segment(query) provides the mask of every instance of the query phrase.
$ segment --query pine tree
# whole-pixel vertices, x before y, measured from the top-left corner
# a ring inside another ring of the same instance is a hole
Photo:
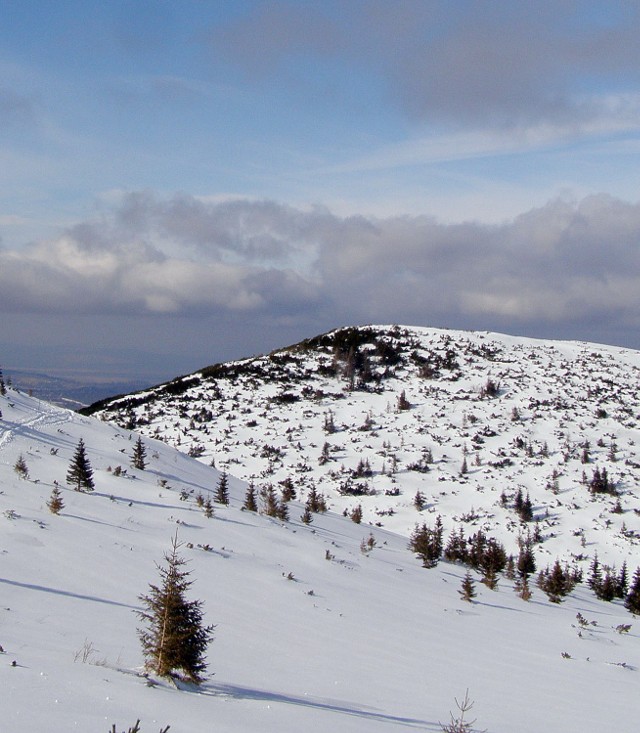
[[[272,484],[269,484],[261,489],[261,497],[263,501],[263,512],[268,516],[276,517],[278,512],[278,498],[275,490]]]
[[[6,388],[1,368],[0,371],[0,396],[5,396],[6,394]]]
[[[461,586],[461,590],[458,591],[462,599],[469,602],[472,602],[472,599],[476,596],[475,585],[472,577],[469,570],[467,571],[463,579]]]
[[[316,513],[323,513],[327,511],[327,506],[323,494],[317,492],[315,485],[312,484],[308,494],[306,504],[311,512]]]
[[[142,437],[138,437],[133,450],[132,456],[132,460],[131,464],[133,468],[140,470],[145,470],[146,466],[146,450],[141,438]]]
[[[83,440],[80,438],[69,468],[66,479],[69,484],[73,486],[76,491],[93,491],[95,487],[93,479],[93,472],[87,457]]]
[[[309,508],[308,504],[305,504],[304,511],[300,518],[303,523],[307,525],[311,524],[313,520],[313,515]]]
[[[281,494],[282,496],[282,501],[289,502],[296,499],[297,495],[293,481],[291,477],[289,476],[281,482],[282,488]]]
[[[210,497],[208,496],[203,502],[202,506],[204,514],[206,518],[212,518],[214,515],[214,509],[213,504]]]
[[[165,554],[166,567],[157,566],[160,574],[161,582],[158,586],[150,584],[149,594],[139,596],[145,609],[136,613],[146,623],[146,628],[138,631],[147,668],[160,676],[172,677],[178,675],[189,681],[198,684],[203,681],[207,666],[205,659],[207,647],[212,638],[213,626],[203,626],[202,601],[187,601],[185,595],[193,582],[189,578],[190,573],[184,569],[186,561],[177,554],[180,547],[176,531],[170,552]]]
[[[539,584],[541,588],[548,596],[550,601],[556,603],[560,603],[563,597],[567,595],[571,590],[573,586],[570,577],[569,571],[563,569],[557,558],[552,569],[544,574]]]
[[[640,615],[640,567],[638,567],[634,574],[629,592],[625,598],[624,605],[627,610],[634,614]]]
[[[277,504],[275,517],[286,523],[289,519],[289,511],[287,502],[281,499]]]
[[[521,577],[533,574],[536,569],[535,557],[529,539],[522,542],[520,552],[517,561],[517,570]]]
[[[590,574],[587,583],[590,589],[595,591],[601,585],[602,581],[602,573],[600,565],[598,558],[597,553],[595,553],[590,567]]]
[[[28,468],[25,460],[22,454],[20,454],[14,466],[14,470],[20,478],[24,479],[28,479]]]
[[[422,561],[423,567],[428,568],[434,568],[437,564],[442,554],[442,526],[441,521],[436,523],[436,529],[429,528],[425,523],[416,526],[410,537],[409,547]]]
[[[53,487],[49,500],[47,502],[47,506],[52,513],[57,515],[64,508],[64,504],[61,492],[57,485]]]
[[[253,483],[250,483],[247,488],[244,501],[243,508],[248,511],[257,512],[258,510],[255,487],[254,487]]]
[[[216,502],[223,505],[229,505],[229,498],[228,479],[226,471],[224,471],[220,474],[216,490],[215,499]]]
[[[518,595],[522,600],[529,601],[532,595],[528,582],[528,578],[526,574],[520,576],[522,577],[517,579],[515,584],[514,589]]]

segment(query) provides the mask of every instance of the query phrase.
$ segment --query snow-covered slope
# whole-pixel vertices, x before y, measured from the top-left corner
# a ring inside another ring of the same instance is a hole
[[[303,497],[312,483],[329,497],[334,511],[350,513],[361,504],[364,522],[408,535],[417,522],[433,523],[436,515],[442,515],[446,535],[460,527],[469,534],[480,529],[504,542],[509,552],[517,552],[518,540],[530,533],[540,540],[536,550],[541,568],[560,557],[586,570],[595,552],[608,565],[640,565],[640,352],[586,343],[544,341],[493,334],[404,327],[375,326],[341,329],[259,358],[217,365],[138,394],[97,403],[89,411],[157,438],[245,479],[276,485],[290,477]],[[532,500],[533,519],[523,523],[514,505],[519,494]],[[607,471],[611,493],[592,492],[591,484],[595,472]],[[413,502],[419,490],[425,497],[424,509],[418,512]]]
[[[478,584],[475,603],[462,602],[458,593],[464,568],[446,562],[426,571],[406,547],[406,539],[375,526],[359,525],[334,513],[315,515],[312,525],[301,524],[302,503],[291,502],[289,523],[240,509],[246,486],[232,478],[230,507],[216,506],[214,518],[207,519],[192,498],[215,488],[218,472],[160,442],[146,440],[148,467],[142,472],[129,467],[135,436],[109,424],[48,406],[12,390],[0,402],[0,615],[2,729],[13,733],[89,731],[125,730],[141,717],[143,733],[154,733],[170,723],[171,733],[341,731],[348,733],[413,729],[436,731],[469,687],[478,727],[495,733],[633,731],[636,727],[640,629],[619,601],[604,604],[580,586],[561,604],[552,604],[536,588],[531,602],[521,601],[504,578],[494,592]],[[164,681],[152,687],[139,675],[142,659],[136,633],[139,596],[158,577],[154,563],[160,562],[177,527],[194,581],[192,595],[203,600],[207,622],[217,624],[209,655],[212,677],[198,690],[179,690]],[[64,486],[67,467],[80,437],[86,445],[96,485],[94,493],[78,493]],[[57,480],[66,505],[59,516],[50,513],[45,504]],[[22,454],[30,475],[20,479],[13,467]],[[628,634],[615,631],[620,624],[632,624]],[[579,612],[588,622],[582,630],[575,617]]]

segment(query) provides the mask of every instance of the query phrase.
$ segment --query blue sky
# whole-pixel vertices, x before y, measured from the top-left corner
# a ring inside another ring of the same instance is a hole
[[[638,204],[638,157],[640,146],[640,4],[636,2],[484,2],[431,0],[249,1],[5,2],[0,5],[0,359],[2,366],[104,376],[138,375],[155,381],[220,360],[259,352],[347,323],[390,322],[505,331],[534,336],[587,339],[640,348],[640,208]]]

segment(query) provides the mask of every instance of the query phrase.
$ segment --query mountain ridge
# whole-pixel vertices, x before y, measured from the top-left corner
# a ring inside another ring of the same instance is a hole
[[[552,563],[556,557],[585,566],[599,545],[601,560],[616,565],[637,563],[640,538],[640,437],[639,420],[640,351],[576,341],[552,341],[490,333],[401,326],[364,326],[336,329],[262,356],[214,365],[143,392],[104,401],[86,411],[162,440],[249,481],[278,484],[291,479],[304,497],[312,484],[327,495],[334,510],[349,513],[361,506],[364,521],[408,536],[416,524],[442,516],[447,534],[462,525],[498,536],[512,554],[523,537],[535,531],[542,563]],[[519,493],[531,496],[533,520],[522,522],[515,507]],[[457,494],[466,495],[466,511],[453,512]],[[604,492],[595,479],[603,469],[610,480]],[[425,496],[422,511],[413,506],[417,491]]]

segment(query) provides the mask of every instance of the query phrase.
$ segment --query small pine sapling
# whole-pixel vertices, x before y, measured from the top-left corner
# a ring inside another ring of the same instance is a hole
[[[47,506],[52,513],[58,515],[64,507],[64,503],[60,489],[56,486],[53,487],[49,500],[47,502]]]
[[[25,460],[22,454],[20,454],[14,465],[14,470],[18,476],[22,479],[28,479],[28,468]]]
[[[474,702],[469,699],[469,692],[467,688],[464,699],[460,702],[455,697],[455,702],[459,712],[454,716],[450,711],[450,716],[451,720],[449,724],[440,724],[442,733],[472,733],[476,720],[465,720],[466,715],[473,709]]]
[[[476,595],[475,584],[470,572],[468,569],[462,581],[461,588],[458,592],[464,601],[471,602]]]

